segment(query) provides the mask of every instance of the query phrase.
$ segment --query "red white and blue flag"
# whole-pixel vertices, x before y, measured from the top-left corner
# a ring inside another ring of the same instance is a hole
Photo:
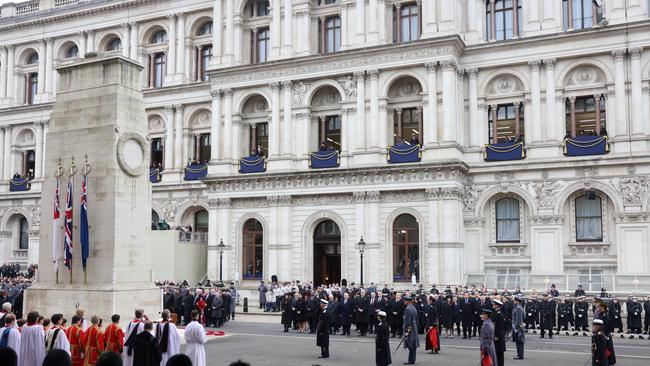
[[[73,242],[73,233],[72,235],[73,227],[73,176],[70,175],[67,188],[67,200],[65,212],[65,236],[64,240],[65,262],[66,267],[71,270],[72,268]]]
[[[82,261],[83,269],[86,270],[86,262],[89,255],[89,234],[88,229],[87,206],[87,176],[83,175],[82,178],[82,189],[80,205],[80,241],[82,253]]]
[[[58,266],[58,262],[61,257],[62,252],[61,248],[61,244],[60,213],[60,200],[59,196],[60,186],[60,179],[61,178],[57,177],[56,182],[56,186],[54,198],[53,219],[53,247],[52,258],[55,270],[57,270]]]

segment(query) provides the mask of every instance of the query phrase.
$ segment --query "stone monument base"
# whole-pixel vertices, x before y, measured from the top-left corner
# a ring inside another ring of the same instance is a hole
[[[136,308],[144,309],[145,313],[152,319],[157,319],[162,308],[162,297],[160,289],[154,285],[149,283],[145,284],[91,285],[37,283],[25,291],[24,300],[24,313],[35,310],[49,318],[53,313],[62,313],[68,320],[74,315],[77,305],[86,310],[86,317],[89,321],[92,315],[97,315],[104,320],[104,326],[109,325],[112,314],[120,314],[122,322],[132,319]]]

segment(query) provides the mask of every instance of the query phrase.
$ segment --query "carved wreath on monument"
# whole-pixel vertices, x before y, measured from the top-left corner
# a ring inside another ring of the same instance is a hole
[[[124,173],[130,176],[135,177],[144,174],[147,168],[147,159],[146,161],[148,147],[145,139],[140,134],[129,132],[121,135],[117,143],[117,147],[116,151],[118,164]]]

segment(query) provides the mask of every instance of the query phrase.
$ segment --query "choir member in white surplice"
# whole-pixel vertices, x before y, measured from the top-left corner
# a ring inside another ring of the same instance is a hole
[[[148,320],[142,309],[136,309],[135,312],[135,317],[126,327],[124,332],[125,336],[124,351],[122,355],[124,362],[123,366],[133,366],[133,345],[135,340],[135,336],[143,332],[144,328],[144,321]]]
[[[15,315],[11,314],[7,314],[4,318],[5,323],[5,327],[0,328],[0,348],[6,347],[10,348],[14,350],[18,357],[20,353],[21,333],[16,326],[16,320]],[[17,364],[20,365],[20,358],[18,358]]]
[[[168,309],[164,309],[161,314],[162,320],[161,322],[157,324],[156,335],[156,341],[162,357],[160,365],[163,366],[167,365],[167,360],[174,355],[180,353],[180,335],[175,325],[169,321],[170,316],[170,312]]]
[[[199,314],[198,310],[193,310],[191,314],[192,320],[186,327],[184,335],[187,345],[186,354],[192,361],[192,366],[206,366],[206,359],[204,345],[207,341],[206,333],[203,326],[198,322]]]
[[[47,353],[48,352],[54,349],[60,349],[65,351],[70,355],[70,344],[68,340],[65,332],[63,328],[62,329],[63,315],[61,314],[54,314],[51,318],[51,326],[48,330],[46,334],[45,345]]]
[[[28,312],[27,319],[27,323],[22,327],[20,354],[19,355],[20,365],[25,366],[41,366],[45,355],[45,346],[44,348],[45,333],[42,325],[37,323],[39,315],[36,311]]]

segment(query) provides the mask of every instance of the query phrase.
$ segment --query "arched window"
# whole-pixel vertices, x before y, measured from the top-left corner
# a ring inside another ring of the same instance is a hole
[[[78,55],[79,51],[77,46],[76,45],[72,45],[74,46],[69,47],[66,52],[66,58],[74,58],[78,57]]]
[[[248,9],[247,14],[251,17],[261,17],[268,16],[269,12],[270,2],[267,0],[251,0]]]
[[[206,232],[208,231],[209,219],[208,220],[209,215],[207,210],[200,210],[195,213],[194,220],[194,231],[199,232]]]
[[[107,44],[107,51],[116,51],[121,50],[122,46],[121,41],[118,37],[113,37]]]
[[[503,198],[495,202],[496,224],[496,242],[520,242],[520,220],[519,201],[513,198]]]
[[[493,144],[509,141],[523,141],[524,136],[523,107],[521,103],[509,103],[511,104],[497,105],[490,106],[488,112],[489,138],[489,142]]]
[[[394,281],[410,281],[413,274],[416,276],[416,282],[419,278],[419,226],[417,220],[411,214],[402,214],[396,218],[393,224],[393,273]]]
[[[406,42],[418,40],[420,37],[420,8],[416,2],[408,3],[396,4],[393,9],[393,38],[394,42]]]
[[[28,225],[26,218],[22,217],[20,220],[19,244],[19,249],[24,250],[28,249],[29,247]]]
[[[421,126],[421,109],[417,108],[397,108],[395,111],[393,120],[394,126],[394,132],[395,144],[406,143],[416,145],[421,144],[420,140]]]
[[[523,22],[519,21],[522,15],[522,10],[521,6],[522,0],[486,0],[486,39],[494,41],[511,39],[520,35],[522,30],[521,26]]]
[[[603,14],[603,9],[595,4],[593,0],[563,0],[563,18],[564,30],[570,30],[587,29],[591,28],[602,20]]]
[[[208,35],[212,34],[213,30],[213,23],[212,21],[208,21],[204,23],[198,28],[197,35],[197,36],[201,36]]]
[[[165,43],[168,41],[167,34],[164,30],[160,30],[155,33],[152,36],[149,43],[154,44]]]
[[[27,64],[29,65],[36,64],[39,62],[39,57],[37,53],[36,52],[32,52],[27,59],[26,65]]]
[[[243,279],[247,280],[254,279],[263,279],[263,228],[260,222],[255,219],[250,219],[245,222],[243,229],[243,251],[242,255],[243,261]]]
[[[166,57],[164,53],[160,52],[151,56],[150,75],[150,87],[159,88],[163,86],[164,76],[165,75]]]
[[[603,95],[598,94],[593,96],[570,97],[566,99],[566,132],[569,137],[574,138],[581,135],[606,135],[606,103]]]
[[[576,237],[576,241],[603,241],[602,228],[602,209],[601,198],[597,196],[594,192],[591,192],[576,198],[575,203]]]

